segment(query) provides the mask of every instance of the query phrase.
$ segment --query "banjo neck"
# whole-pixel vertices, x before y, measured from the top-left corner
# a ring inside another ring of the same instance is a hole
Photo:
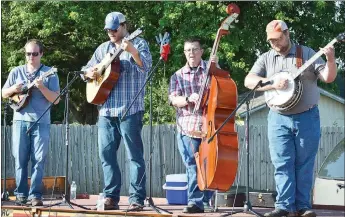
[[[311,65],[320,57],[324,54],[323,53],[322,50],[320,50],[315,54],[304,64],[298,69],[296,73],[293,74],[293,78],[295,79],[296,78]],[[336,43],[338,41],[337,38],[335,38],[324,47],[329,47]]]

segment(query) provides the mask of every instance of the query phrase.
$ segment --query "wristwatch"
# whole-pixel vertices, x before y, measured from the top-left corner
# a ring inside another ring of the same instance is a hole
[[[189,97],[187,95],[186,100],[186,102],[189,103]]]

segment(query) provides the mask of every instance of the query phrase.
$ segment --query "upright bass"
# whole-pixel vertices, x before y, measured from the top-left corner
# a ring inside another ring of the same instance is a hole
[[[237,172],[238,162],[238,143],[237,132],[235,132],[235,122],[234,117],[227,122],[214,138],[209,141],[215,131],[220,127],[228,116],[235,110],[237,103],[237,87],[235,83],[231,78],[229,72],[218,68],[214,62],[209,61],[207,68],[207,75],[199,92],[200,100],[195,104],[194,113],[201,107],[203,111],[203,132],[205,132],[198,152],[194,153],[197,166],[197,177],[199,189],[202,190],[208,189],[213,190],[227,191],[233,183]],[[240,12],[239,7],[235,4],[229,4],[227,7],[227,12],[230,16],[225,19],[218,30],[216,38],[212,49],[211,56],[216,55],[220,39],[224,35],[229,33],[230,24],[236,20]]]

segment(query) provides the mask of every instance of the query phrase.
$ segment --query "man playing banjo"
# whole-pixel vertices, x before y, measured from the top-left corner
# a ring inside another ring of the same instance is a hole
[[[314,163],[318,148],[320,137],[320,122],[318,106],[319,94],[317,83],[317,78],[327,83],[333,82],[337,74],[337,69],[335,61],[335,54],[333,46],[327,46],[321,49],[327,60],[326,64],[322,58],[318,58],[296,78],[303,87],[299,98],[296,104],[285,109],[270,103],[268,99],[265,100],[270,108],[268,116],[268,134],[270,154],[272,162],[275,168],[275,175],[276,189],[278,194],[276,199],[275,208],[272,212],[266,213],[265,216],[274,217],[291,215],[306,216],[317,216],[311,209],[311,192],[313,180],[313,171]],[[285,22],[280,20],[274,20],[266,26],[267,39],[272,49],[260,56],[255,63],[245,79],[245,87],[253,89],[261,79],[262,82],[268,82],[272,83],[258,89],[262,91],[275,91],[275,92],[288,90],[294,82],[285,77],[273,76],[288,71],[293,72],[305,62],[309,60],[316,52],[308,47],[294,44],[290,39],[290,34],[287,26]],[[278,97],[284,97],[284,94]]]

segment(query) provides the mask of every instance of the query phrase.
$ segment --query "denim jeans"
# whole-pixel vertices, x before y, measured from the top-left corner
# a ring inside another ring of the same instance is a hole
[[[143,112],[139,112],[128,116],[121,122],[119,117],[111,117],[99,116],[98,125],[98,133],[99,155],[102,164],[105,186],[103,190],[106,196],[112,198],[116,204],[119,202],[121,185],[121,174],[117,159],[117,152],[121,139],[123,137],[129,163],[130,172],[129,202],[143,205],[146,197],[146,185],[145,166],[143,144],[141,136]]]
[[[26,132],[33,123],[34,122],[20,121],[13,121],[12,132],[12,153],[14,157],[15,161],[15,170],[16,188],[14,192],[17,197],[25,197],[41,199],[42,196],[43,182],[42,182],[44,170],[44,166],[49,147],[50,129],[50,124],[43,123],[39,123],[34,126],[28,135]],[[28,163],[31,157],[32,164],[31,173],[31,185],[29,193],[28,191]]]
[[[268,134],[270,154],[272,162],[275,168],[275,173],[274,175],[276,184],[277,196],[275,206],[277,208],[289,211],[297,211],[306,208],[311,210],[311,193],[313,181],[313,172],[315,159],[318,149],[320,138],[320,120],[318,106],[314,107],[302,113],[290,115],[282,115],[270,110],[268,117]]]
[[[185,164],[188,184],[188,205],[196,204],[199,208],[204,209],[204,204],[209,204],[209,201],[213,194],[213,191],[200,191],[200,190],[197,184],[197,168],[194,153],[198,151],[201,143],[201,139],[193,138],[188,136],[180,134],[182,133],[177,133],[177,137],[178,147],[180,153],[184,164]]]

